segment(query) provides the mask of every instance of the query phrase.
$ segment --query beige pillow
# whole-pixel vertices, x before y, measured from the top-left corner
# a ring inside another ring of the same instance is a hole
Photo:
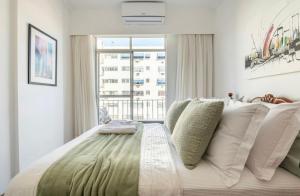
[[[166,126],[170,131],[172,133],[176,123],[182,112],[190,102],[192,100],[186,100],[182,101],[174,101],[171,105],[167,112],[164,123]]]
[[[177,151],[179,154],[184,164],[187,168],[192,169],[199,163],[209,143],[222,114],[224,103],[219,101],[217,102],[208,102],[204,103],[198,100],[192,100],[182,113],[177,122],[172,136],[173,141]]]
[[[221,121],[211,142],[208,148],[207,152],[206,159],[213,163],[213,164],[220,175],[225,185],[229,187],[239,182],[240,177],[245,165],[252,146],[255,142],[255,138],[261,125],[263,120],[267,114],[269,109],[261,104],[248,104],[243,104],[232,105],[225,108]]]
[[[259,179],[269,181],[274,174],[277,168],[287,155],[300,129],[300,103],[286,104],[281,104],[271,109],[263,122],[258,134],[254,145],[247,161],[247,166],[254,175]]]

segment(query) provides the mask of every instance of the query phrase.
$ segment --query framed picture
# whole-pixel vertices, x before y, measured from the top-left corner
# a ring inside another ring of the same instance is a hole
[[[34,26],[29,23],[28,32],[28,83],[33,84],[53,86],[57,86],[57,40],[41,30]]]

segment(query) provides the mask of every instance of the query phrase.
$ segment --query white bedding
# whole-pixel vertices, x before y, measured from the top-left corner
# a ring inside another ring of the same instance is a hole
[[[175,150],[174,146],[171,144],[169,149],[167,143],[170,138],[170,134],[168,131],[164,132],[159,131],[164,129],[161,125],[155,124],[145,125],[145,134],[142,139],[148,138],[148,142],[144,142],[145,146],[142,145],[141,163],[140,168],[141,170],[139,192],[141,196],[174,195],[178,195],[183,193],[184,196],[258,196],[300,196],[300,178],[293,175],[282,169],[277,170],[273,179],[269,182],[263,182],[256,179],[250,171],[246,168],[242,174],[240,182],[232,188],[227,188],[222,182],[220,177],[209,162],[204,160],[193,170],[189,170],[185,168]],[[64,154],[97,131],[100,127],[96,127],[77,138],[59,148],[35,163],[29,168],[19,174],[12,180],[6,193],[6,196],[35,196],[36,190],[39,180],[48,167],[55,161],[63,156]]]
[[[229,189],[223,182],[218,172],[208,160],[202,160],[196,168],[192,170],[189,170],[185,168],[178,155],[174,151],[175,162],[176,160],[177,170],[181,181],[181,185],[183,188],[183,195],[186,196],[300,196],[300,178],[296,177],[285,170],[281,168],[277,169],[277,170],[272,180],[268,182],[264,181],[257,180],[253,174],[251,173],[249,169],[245,168],[241,176],[239,183]],[[173,146],[173,151],[175,150]]]

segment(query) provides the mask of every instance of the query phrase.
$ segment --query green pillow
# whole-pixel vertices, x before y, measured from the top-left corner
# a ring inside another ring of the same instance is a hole
[[[175,147],[181,158],[185,166],[189,169],[193,169],[200,161],[207,148],[208,145],[219,122],[221,118],[224,106],[224,103],[221,101],[208,102],[204,102],[197,100],[192,100],[182,113],[176,124],[172,137]]]
[[[181,114],[186,107],[190,102],[192,100],[185,100],[183,101],[174,101],[171,105],[167,112],[164,123],[166,126],[171,132],[172,133],[176,123]]]
[[[287,170],[295,175],[300,177],[300,131],[292,146],[288,154],[284,160],[281,164],[281,167],[285,168]]]

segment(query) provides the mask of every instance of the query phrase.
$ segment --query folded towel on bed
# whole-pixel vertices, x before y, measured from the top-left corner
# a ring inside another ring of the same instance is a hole
[[[99,134],[134,134],[137,130],[137,129],[136,125],[120,125],[122,126],[114,125],[105,125],[107,126],[100,127],[98,131]]]

